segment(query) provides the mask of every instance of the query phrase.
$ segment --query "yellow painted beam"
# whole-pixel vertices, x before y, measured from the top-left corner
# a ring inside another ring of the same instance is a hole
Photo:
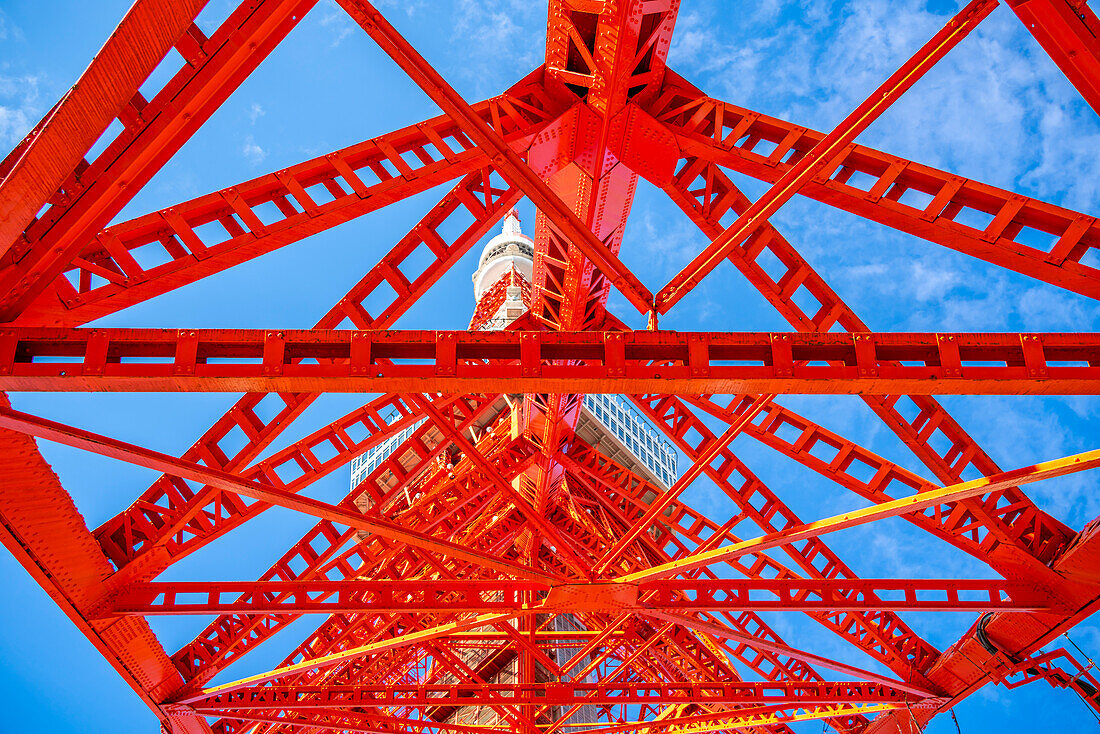
[[[958,501],[1012,487],[1070,474],[1100,466],[1100,449],[955,484],[796,526],[701,553],[694,553],[673,561],[615,579],[618,583],[631,584],[680,574],[690,570],[739,557],[864,524],[877,520],[918,512],[934,505]]]
[[[522,612],[480,615],[464,620],[445,624],[324,656],[285,666],[252,676],[218,686],[206,689],[179,702],[187,703],[226,693],[304,671],[329,667],[363,656],[447,636],[457,632],[508,620],[520,616]]]

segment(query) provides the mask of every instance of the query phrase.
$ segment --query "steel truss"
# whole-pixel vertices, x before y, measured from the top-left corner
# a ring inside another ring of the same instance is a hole
[[[995,0],[974,0],[831,132],[818,132],[707,96],[665,65],[679,0],[550,0],[545,62],[500,96],[470,106],[366,0],[338,0],[345,11],[445,114],[131,220],[111,221],[309,11],[316,0],[244,1],[209,35],[193,22],[205,3],[194,0],[138,0],[83,76],[0,166],[0,388],[9,391],[230,391],[246,393],[179,458],[16,411],[0,399],[0,539],[152,710],[168,734],[258,731],[499,732],[447,718],[476,705],[516,732],[564,732],[581,706],[599,712],[593,731],[790,731],[790,722],[818,719],[842,733],[911,734],[982,686],[1039,680],[1074,689],[1099,710],[1094,677],[1065,651],[1038,651],[1100,605],[1100,525],[1076,532],[1038,509],[1020,486],[1100,465],[1097,450],[1004,472],[934,398],[933,394],[1097,394],[1100,336],[1093,334],[886,334],[874,333],[767,219],[798,194],[1084,296],[1100,299],[1100,273],[1087,262],[1100,240],[1096,218],[859,145],[855,137],[997,7]],[[454,187],[309,330],[91,329],[82,326],[452,180]],[[504,296],[494,290],[465,331],[390,332],[397,320],[523,196],[537,207],[533,283],[520,282],[529,312],[503,332],[479,331]],[[827,533],[896,516],[991,566],[995,579],[860,579],[827,544]],[[575,435],[583,392],[626,394],[692,463],[672,487],[658,486]],[[712,242],[673,281],[653,291],[618,258],[639,177],[664,190]],[[318,522],[256,581],[155,581],[171,564],[216,542],[273,505],[312,515]],[[71,445],[164,472],[133,504],[91,532],[30,437]],[[733,264],[795,330],[791,333],[685,333],[660,330],[658,321],[725,259]],[[1007,3],[1092,107],[1100,112],[1100,22],[1082,0],[1011,0]],[[864,508],[805,522],[733,453],[729,444],[743,434],[859,495]],[[933,482],[780,405],[781,393],[857,393],[927,468]],[[876,673],[788,645],[760,616],[773,611],[800,612],[873,658],[887,673]],[[315,630],[274,669],[210,688],[210,680],[304,614],[324,614]],[[325,391],[372,393],[364,405],[261,461],[262,453]],[[307,496],[311,484],[408,428],[412,433],[338,504]],[[939,651],[906,626],[899,611],[969,611],[976,623],[949,651]],[[172,655],[158,643],[146,615],[216,614],[204,631]],[[703,474],[731,501],[733,516],[717,520],[685,503],[682,493]],[[605,310],[612,287],[650,319],[647,331],[632,331]],[[172,48],[184,63],[149,100],[139,90]],[[754,202],[737,189],[726,168],[770,185]],[[92,161],[84,155],[114,120],[122,129]],[[1045,250],[1020,242],[1030,229],[1050,237]],[[982,230],[963,224],[968,209],[988,216]],[[365,304],[393,292],[375,314]],[[554,626],[566,614],[576,630]]]

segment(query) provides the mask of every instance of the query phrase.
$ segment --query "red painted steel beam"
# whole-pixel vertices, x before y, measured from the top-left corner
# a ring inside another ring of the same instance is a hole
[[[1051,564],[1055,572],[1071,575],[1085,574],[1092,581],[1083,594],[1075,594],[1070,601],[1071,610],[1065,612],[1033,615],[1029,613],[1007,615],[997,613],[983,619],[985,644],[978,638],[976,624],[948,650],[929,675],[949,696],[935,707],[917,712],[916,718],[885,714],[875,719],[865,730],[869,734],[911,734],[913,727],[923,728],[936,714],[946,711],[990,683],[1002,683],[1007,676],[1020,669],[1020,662],[1035,654],[1042,648],[1056,642],[1059,637],[1100,610],[1100,589],[1097,584],[1100,579],[1100,524],[1095,519],[1085,527],[1071,547]]]
[[[391,685],[266,686],[244,689],[190,703],[188,707],[198,713],[274,709],[293,711],[317,708],[405,706],[419,708],[447,705],[513,705],[525,695],[538,695],[539,703],[557,705],[587,704],[606,705],[637,703],[682,703],[703,700],[715,704],[790,704],[881,702],[916,702],[919,698],[910,693],[882,684],[855,682],[786,683],[709,681],[694,683],[627,682],[609,685],[565,681],[533,686],[497,683],[423,686]]]
[[[463,458],[473,463],[502,495],[511,501],[529,525],[541,533],[544,541],[552,543],[573,572],[582,578],[590,577],[588,563],[573,552],[569,548],[562,540],[557,528],[546,520],[540,513],[526,498],[501,476],[499,472],[458,429],[425,398],[414,394],[412,399],[430,420],[452,441],[462,454]],[[533,555],[538,556],[536,548]]]
[[[654,558],[666,561],[700,550],[740,540],[729,531],[746,517],[738,513],[721,525],[676,500],[659,518],[653,532],[640,536],[637,542],[645,547],[638,554],[624,557],[634,559],[631,568],[651,567]],[[641,513],[660,491],[642,477],[627,470],[575,439],[566,461],[572,471],[568,479],[571,485],[589,486],[577,476],[581,472],[595,483],[587,490],[602,512],[613,514],[619,523],[606,542],[609,547],[619,527],[627,528],[629,521],[617,511],[621,502]],[[776,651],[775,644],[787,649],[780,636],[755,612],[744,611],[739,613],[720,612],[723,622],[741,632],[743,637],[734,643],[703,638],[709,647],[712,643],[763,679],[821,681],[821,676],[805,661]],[[766,554],[731,563],[733,573],[754,580],[783,579],[798,580],[797,575]],[[842,618],[829,629],[859,630],[860,640],[871,623]],[[713,581],[721,581],[710,569],[702,568],[688,574],[704,576]],[[688,640],[702,639],[671,625],[670,630],[688,634]],[[846,726],[854,725],[859,718],[845,720]],[[604,626],[609,633],[615,626]]]
[[[176,727],[173,731],[179,734],[209,734],[210,728],[202,719],[172,715],[162,704],[165,699],[180,692],[185,682],[144,620],[133,618],[113,622],[94,619],[91,613],[101,592],[100,580],[110,572],[110,566],[87,528],[81,515],[30,437],[13,431],[0,429],[0,463],[4,478],[4,490],[0,494],[0,541],[68,618],[161,722]],[[0,405],[8,407],[7,396],[0,396]]]
[[[698,566],[706,565],[747,553],[755,553],[787,545],[870,522],[921,510],[948,501],[963,499],[992,491],[1004,486],[1013,486],[1036,482],[1084,471],[1100,466],[1100,449],[1040,463],[886,502],[808,523],[790,526],[762,536],[708,551],[693,553],[665,564],[622,577],[623,583],[635,583],[674,575]]]
[[[752,670],[766,677],[774,677],[778,671],[785,671],[788,667],[780,658],[773,662],[769,653],[765,652],[761,658],[759,652],[753,651],[747,657],[743,653],[739,654],[737,650],[745,650],[745,646],[741,645],[735,650],[731,649],[731,653],[737,657],[743,657],[746,664]],[[752,626],[751,635],[759,635],[767,629],[757,620],[746,623]],[[804,666],[796,661],[792,661],[790,665],[792,669],[792,675],[797,675],[798,670],[803,670]],[[321,652],[311,649],[302,653],[312,655],[323,654],[323,647]],[[767,659],[766,667],[762,668],[754,663],[754,659],[758,663],[762,659]]]
[[[265,714],[261,712],[236,710],[219,712],[215,715],[243,723],[277,724],[288,726],[308,727],[312,730],[319,731],[353,732],[357,734],[428,734],[432,732],[453,732],[457,734],[496,734],[502,731],[498,726],[474,726],[440,722],[432,719],[419,719],[405,718],[384,714],[369,716],[344,710],[311,709],[307,714],[299,713],[295,716]],[[223,734],[239,731],[225,728]]]
[[[490,155],[493,163],[511,182],[519,186],[540,211],[551,219],[556,227],[602,271],[611,283],[642,313],[649,312],[653,301],[652,295],[635,275],[608,249],[561,199],[494,131],[487,127],[462,98],[443,78],[388,22],[367,0],[338,0],[343,8],[440,108],[458,124],[483,151]]]
[[[428,120],[107,228],[89,240],[52,288],[20,314],[19,323],[38,325],[79,325],[215,274],[488,165],[488,159],[446,116]],[[522,150],[542,127],[561,111],[541,89],[541,68],[500,96],[477,104],[473,109],[510,144]],[[409,284],[402,274],[393,274],[395,290]]]
[[[890,227],[1059,287],[1093,298],[1100,298],[1100,271],[1082,261],[1100,245],[1100,224],[1095,217],[1031,198],[854,143],[834,159],[831,169],[803,184],[799,194]],[[689,161],[677,174],[680,187],[700,188],[692,178],[713,176],[701,166],[704,160],[773,184],[824,138],[824,133],[711,98],[670,72],[662,96],[646,108],[667,128]],[[749,252],[778,236],[766,226],[744,247]],[[737,212],[746,211],[750,203],[738,191],[730,203]],[[668,181],[656,181],[657,185],[668,186]]]
[[[179,477],[174,477],[173,490],[178,483],[190,491],[169,494],[170,501],[150,502],[165,497],[147,494],[102,524],[95,533],[102,547],[118,568],[111,584],[152,577],[168,566],[220,537],[269,508],[269,503],[251,503],[218,486],[202,486],[195,491]],[[289,493],[297,493],[414,423],[416,419],[401,396],[384,395],[354,410],[241,472],[234,473],[241,481],[267,484]],[[210,506],[218,509],[216,513],[209,513]],[[201,462],[209,466],[213,461],[208,459]],[[186,454],[181,460],[190,461]],[[381,419],[387,413],[389,420]]]
[[[1100,115],[1100,21],[1085,0],[1006,0],[1008,4],[1047,53],[1091,107]]]
[[[763,395],[758,397],[740,411],[725,432],[714,440],[696,456],[691,456],[692,464],[680,476],[668,490],[656,497],[651,505],[597,562],[594,569],[601,571],[611,568],[628,545],[634,541],[641,533],[649,531],[656,518],[700,476],[704,473],[706,467],[734,440],[771,400],[775,396]]]
[[[773,642],[761,641],[729,626],[696,616],[689,616],[658,609],[652,610],[646,609],[642,614],[655,620],[674,624],[696,632],[735,642],[748,642],[803,661],[847,675],[853,675],[859,679],[901,689],[919,698],[933,697],[934,693],[922,686],[910,681],[901,681],[826,657]],[[919,674],[912,677],[919,679]]]
[[[793,327],[804,332],[835,331],[837,326],[849,332],[869,331],[865,323],[773,226],[767,225],[741,249],[735,249],[728,258]],[[967,470],[989,475],[1001,469],[934,397],[918,395],[864,396],[863,400],[943,484],[957,482]],[[988,532],[1001,544],[993,549],[1002,562],[1006,562],[1031,575],[1050,575],[1047,565],[1073,540],[1073,530],[1038,509],[1028,497],[1015,488],[966,502],[965,513],[973,516],[976,539]],[[673,181],[664,185],[666,192],[708,236],[717,236],[723,229],[721,222],[730,210],[740,213],[750,205],[748,200],[716,165],[691,157]],[[705,179],[704,185],[691,181],[698,175]],[[962,511],[954,519],[964,520]]]
[[[350,550],[339,554],[352,532],[342,531],[328,521],[322,521],[307,533],[261,576],[260,581],[314,581],[320,578],[352,578],[361,573],[361,566],[375,558],[374,552],[388,555],[394,563],[404,558],[397,546],[392,546],[375,535],[365,537]],[[295,615],[265,616],[235,614],[219,616],[189,643],[173,654],[173,660],[188,680],[201,685],[225,667],[295,620]],[[424,422],[404,442],[343,500],[342,504],[353,504],[364,509],[357,499],[364,494],[392,520],[396,514],[393,506],[405,498],[404,490],[413,478],[427,470],[448,445],[430,423]],[[454,403],[447,408],[461,414],[460,427],[467,431],[492,405],[492,401],[471,397]],[[417,528],[431,533],[435,526],[450,520],[421,517]],[[403,573],[383,566],[376,571],[382,575]],[[464,503],[472,512],[477,506],[471,498]],[[412,574],[420,571],[420,565],[403,571]],[[411,461],[401,460],[410,453],[416,457]],[[462,573],[464,569],[455,569],[454,573]]]
[[[606,121],[623,109],[629,101],[653,95],[661,82],[681,0],[630,0],[618,3],[594,3],[589,0],[549,0],[545,59],[549,78],[567,86]]]
[[[271,670],[181,697],[177,702],[184,703],[226,696],[235,691],[252,689],[256,686],[303,673],[315,674],[321,670],[337,668],[357,660],[407,646],[419,646],[453,633],[513,620],[520,615],[515,613],[503,613],[472,616],[468,615],[441,624],[437,624],[403,634],[332,653],[318,658],[311,658],[284,665]]]
[[[822,611],[803,610],[816,621],[911,681],[926,686],[914,672],[939,653],[911,631],[892,613],[879,610],[869,613],[862,610],[852,613],[830,609]],[[667,559],[664,563],[723,545],[742,541],[729,530],[747,520],[767,525],[767,520],[743,510],[719,526],[697,511],[673,503],[668,514],[658,519],[669,527],[643,537],[656,548],[665,549],[651,555],[644,553],[629,567],[640,572],[654,565],[654,559]],[[753,671],[775,680],[775,672],[805,680],[821,680],[802,652],[786,646],[759,616],[751,612],[721,611],[723,634],[732,634],[734,643],[725,649],[744,663],[746,658],[767,661],[763,670]],[[812,583],[846,577],[858,582],[839,560],[817,541],[798,546],[795,558],[803,562],[804,572],[816,574],[815,580],[803,579],[769,555],[757,554],[731,560],[721,571],[763,582],[773,579]],[[605,460],[593,461],[592,450],[572,452],[576,459],[571,465],[595,476],[605,475],[599,495],[614,498],[616,493],[642,500],[639,510],[646,504],[645,498],[658,496],[658,489]],[[735,490],[722,480],[730,468],[724,461],[717,472],[707,469],[721,490],[737,499]],[[773,510],[776,501],[764,493],[765,502],[758,504],[770,515],[783,517]],[[687,573],[701,573],[719,584],[723,582],[711,569],[700,568]],[[758,480],[749,476],[745,486],[766,492]],[[835,668],[838,663],[825,659],[820,664]]]
[[[197,27],[192,23],[208,0],[137,0],[78,80],[32,131],[0,165],[0,258],[16,242],[41,208],[55,195],[83,161],[83,157],[114,119],[122,117],[127,107],[142,100],[138,89],[186,32],[193,37]]]
[[[499,189],[491,180],[491,169],[483,169],[468,175],[450,192],[316,323],[317,328],[335,328],[346,322],[358,328],[380,328],[392,324],[483,236],[496,220],[520,198],[517,188]],[[196,491],[180,479],[163,475],[144,492],[132,508],[101,525],[95,532],[110,559],[121,569],[163,539],[171,557],[199,546],[209,536],[209,525],[199,518],[217,517],[216,526],[227,527],[239,505],[215,490]],[[249,393],[242,397],[181,457],[236,472],[242,470],[316,399],[316,393]],[[379,434],[395,415],[406,421],[413,411],[396,395],[390,402],[374,400],[363,407],[362,426],[370,434]],[[326,440],[339,449],[358,442],[341,432],[359,433],[354,422],[333,427],[336,433],[326,438],[315,433],[323,448]],[[170,559],[154,565],[147,556],[141,567],[145,580],[154,577]],[[234,432],[247,437],[244,446],[226,449]],[[426,250],[436,257],[425,266],[419,255]],[[310,467],[324,463],[304,457]],[[452,225],[466,226],[453,236]],[[184,540],[175,540],[176,530]]]
[[[476,472],[468,471],[468,461],[454,467],[455,480],[434,482],[447,473],[441,464],[430,470],[428,479],[415,485],[416,499],[412,506],[404,507],[410,496],[393,478],[415,474],[429,462],[433,463],[436,450],[431,448],[441,433],[426,422],[340,504],[350,507],[362,491],[377,499],[372,509],[355,502],[360,511],[373,513],[377,507],[385,518],[421,531],[495,553],[500,551],[485,543],[486,532],[465,533],[461,531],[480,516],[497,512],[476,497],[487,481]],[[478,565],[414,554],[408,546],[388,543],[375,534],[359,535],[361,542],[338,554],[350,536],[325,520],[303,538],[263,575],[260,581],[354,578],[369,574],[414,578],[439,573],[445,577],[468,578],[484,572]],[[171,657],[191,685],[200,685],[295,620],[296,614],[243,614],[223,615],[210,624],[198,637]],[[506,431],[493,430],[504,438],[504,446],[491,452],[495,465],[503,461],[510,466],[505,475],[510,478],[523,469],[522,458],[533,454],[527,447],[517,455],[521,461],[517,465],[513,446],[525,443],[524,439],[510,440]],[[468,417],[462,422],[463,429],[481,413],[476,401],[470,400],[471,406],[462,408]],[[401,463],[400,457],[411,452],[409,445],[424,442],[417,452],[419,463]],[[293,660],[325,654],[308,645],[289,657]],[[500,443],[499,437],[488,437],[489,443]],[[332,639],[324,636],[326,646]],[[440,442],[438,450],[448,445]]]
[[[936,484],[783,406],[772,401],[764,410],[764,418],[746,425],[744,433],[872,502],[890,501],[898,496],[934,489]],[[906,520],[986,563],[1007,578],[1020,577],[1056,580],[1047,566],[1036,563],[1025,563],[1019,544],[1009,535],[1010,523],[1025,519],[1020,500],[1005,503],[983,499],[944,505],[929,513],[914,513],[901,516]],[[685,398],[690,404],[727,422],[735,419],[735,401],[724,409],[714,397]],[[1017,490],[1016,496],[1026,500],[1026,496]],[[1035,574],[1040,567],[1048,572]],[[998,530],[997,525],[1004,525],[1004,532]]]
[[[177,476],[209,486],[369,532],[431,552],[465,560],[502,572],[540,581],[555,581],[558,577],[418,532],[383,519],[293,493],[256,481],[248,481],[227,472],[187,461],[145,448],[10,409],[0,407],[0,427],[6,428]]]
[[[127,615],[363,613],[371,614],[520,611],[531,608],[548,612],[590,611],[618,612],[627,609],[663,609],[671,611],[820,611],[824,610],[973,611],[1015,610],[1048,611],[1056,604],[1041,587],[1019,582],[947,579],[940,580],[840,579],[661,580],[630,586],[593,582],[560,586],[521,580],[445,580],[426,579],[413,581],[362,580],[265,581],[257,582],[151,582],[131,585],[115,598],[109,615]],[[538,591],[532,603],[523,594]]]
[[[660,86],[680,0],[634,0],[596,5],[586,0],[551,0],[548,12],[546,54],[547,83],[565,85],[568,97],[579,96],[585,104],[572,110],[575,114],[556,123],[539,136],[527,155],[529,163],[612,254],[619,254],[639,175],[624,161],[628,138],[641,136],[629,126],[634,117],[624,110],[629,100],[648,98]],[[535,254],[533,268],[534,301],[531,307],[532,317],[550,329],[573,331],[600,328],[607,320],[606,302],[611,288],[607,278],[572,240],[560,232],[545,213],[538,211],[534,236]],[[552,455],[580,419],[581,399],[575,394],[527,394],[525,401],[526,431]],[[562,479],[559,467],[531,471],[536,501],[543,504],[552,486]]]
[[[558,82],[585,101],[573,114],[538,138],[527,160],[611,252],[618,254],[638,179],[634,168],[651,165],[639,151],[643,146],[629,142],[643,137],[626,105],[632,100],[648,100],[659,88],[665,72],[665,63],[680,0],[634,0],[596,5],[586,0],[552,0],[549,4],[545,61],[548,85]],[[556,231],[541,210],[536,222],[534,276],[536,302],[532,313],[551,329],[582,330],[604,323],[609,283],[569,238]]]
[[[888,612],[867,614],[828,611],[813,616],[816,621],[891,669],[897,674],[908,678],[921,673],[940,653],[905,624],[897,615]],[[739,511],[726,527],[737,527],[739,519],[749,520],[767,534],[802,522],[799,516],[743,462],[727,446],[723,446],[716,459],[707,464],[705,471],[716,487],[732,501]],[[688,457],[695,458],[717,439],[704,422],[674,396],[648,396],[644,399],[634,398],[635,403],[673,442]],[[803,543],[782,545],[782,550],[797,566],[798,572],[814,579],[855,578],[855,573],[825,542],[815,538]],[[742,543],[742,539],[730,533],[722,533],[723,537],[698,545],[692,553],[706,552],[721,545]],[[769,556],[753,554],[753,575],[766,577],[771,575],[774,562]],[[784,569],[783,575],[795,573]]]
[[[37,295],[43,292],[107,223],[192,135],[284,38],[314,5],[316,0],[250,0],[241,4],[209,39],[200,32],[183,35],[177,49],[186,63],[149,102],[137,95],[123,117],[124,129],[87,168],[80,166],[63,187],[64,192],[26,231],[23,237],[0,261],[0,320],[9,321],[17,317]]]
[[[597,393],[734,394],[748,393],[1085,394],[1095,391],[1100,382],[1100,334],[841,334],[632,332],[435,332],[419,331],[64,329],[14,327],[0,330],[0,389],[19,391],[296,391],[313,390],[410,393],[581,391]]]
[[[727,256],[729,250],[739,246],[766,222],[768,218],[795,195],[799,189],[820,173],[863,131],[997,7],[997,0],[972,0],[940,31],[835,128],[779,178],[772,187],[655,295],[655,310],[664,314]]]

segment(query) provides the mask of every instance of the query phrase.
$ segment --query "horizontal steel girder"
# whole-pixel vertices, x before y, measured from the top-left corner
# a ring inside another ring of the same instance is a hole
[[[480,613],[532,609],[551,611],[618,611],[632,608],[689,611],[738,611],[905,610],[936,611],[1049,610],[1053,602],[1035,585],[1001,581],[947,579],[939,580],[816,580],[786,579],[698,581],[678,580],[648,582],[636,585],[597,583],[556,585],[516,580],[484,581],[422,580],[410,581],[359,580],[291,582],[154,582],[130,586],[115,602],[111,613],[129,615],[334,613],[428,613],[443,610]],[[540,591],[541,601],[531,604],[524,600],[524,593]]]
[[[860,682],[735,682],[677,683],[631,683],[609,684],[563,682],[538,685],[490,683],[484,684],[434,685],[268,686],[247,688],[190,702],[189,706],[198,712],[232,709],[272,709],[291,710],[338,707],[404,706],[418,708],[454,705],[516,704],[527,698],[540,705],[648,703],[705,701],[715,704],[803,704],[820,703],[914,701],[913,694],[881,684]]]
[[[27,327],[0,330],[0,389],[14,391],[275,391],[499,393],[558,391],[597,393],[727,394],[736,393],[875,394],[1088,394],[1100,387],[1100,334],[933,334],[929,333],[849,334],[622,332],[443,332],[419,331],[60,329]]]

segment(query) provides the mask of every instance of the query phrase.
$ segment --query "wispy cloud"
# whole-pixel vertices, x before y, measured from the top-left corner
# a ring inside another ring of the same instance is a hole
[[[545,35],[545,5],[524,0],[457,0],[454,7],[453,30],[451,37],[452,54],[463,60],[457,67],[465,81],[473,85],[475,93],[480,97],[499,92],[540,63],[543,55]]]
[[[984,182],[1095,215],[1100,207],[1100,122],[1011,11],[1002,6],[987,19],[860,138],[860,142]],[[946,22],[951,10],[923,0],[773,0],[751,6],[734,23],[727,4],[698,4],[680,15],[669,64],[705,91],[732,103],[828,131]],[[1100,328],[1100,303],[806,199],[795,198],[773,220],[795,246],[873,329],[928,331],[1086,331]],[[1058,399],[990,397],[947,401],[956,417],[1004,468],[1094,448],[1100,402],[1093,398]],[[1099,514],[1100,506],[1085,474],[1027,488],[1039,506],[1077,528]],[[884,452],[906,453],[889,431],[871,432],[865,409],[854,402],[854,415],[821,409],[821,420]],[[888,536],[867,539],[879,555],[894,559]],[[665,253],[654,252],[654,265],[661,268]],[[747,315],[735,313],[742,329]]]
[[[24,35],[21,28],[11,20],[11,18],[2,10],[0,10],[0,41],[15,40],[24,40]]]
[[[42,112],[39,97],[39,79],[35,76],[12,76],[0,75],[0,146],[6,150],[15,146],[30,130],[37,121]]]
[[[263,162],[267,155],[267,151],[257,144],[252,134],[246,136],[244,143],[241,150],[242,154],[252,165],[256,166]]]
[[[1003,187],[1028,189],[1043,197],[1065,196],[1067,205],[1083,208],[1095,204],[1100,193],[1100,133],[1093,114],[1008,8],[1000,8],[958,46],[861,138],[862,142]],[[775,18],[775,22],[723,24],[721,10],[711,7],[682,15],[670,54],[670,63],[708,91],[729,101],[813,127],[830,129],[947,21],[948,15],[931,12],[924,1],[902,0],[886,3],[869,0],[777,0],[755,10]],[[1073,177],[1056,174],[1073,170]]]
[[[320,25],[331,33],[330,48],[337,48],[356,28],[355,24],[345,11],[332,0],[327,0],[322,7]]]

